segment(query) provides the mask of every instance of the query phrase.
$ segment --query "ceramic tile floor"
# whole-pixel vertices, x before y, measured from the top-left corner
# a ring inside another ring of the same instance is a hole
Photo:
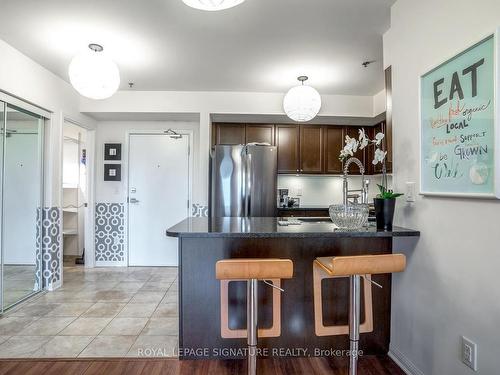
[[[176,357],[178,342],[177,267],[145,267],[117,268],[113,267],[88,269],[78,266],[64,267],[64,286],[58,290],[38,296],[8,312],[0,320],[0,358],[111,357]]]
[[[3,268],[4,278],[4,283],[3,287],[4,293],[3,297],[5,306],[9,306],[34,292],[35,286],[35,266],[15,265],[5,264]]]

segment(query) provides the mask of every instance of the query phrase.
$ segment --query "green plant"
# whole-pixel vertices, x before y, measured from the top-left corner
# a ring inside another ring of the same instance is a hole
[[[378,187],[380,192],[377,196],[377,198],[384,199],[394,199],[398,197],[402,196],[405,194],[399,193],[394,193],[393,190],[390,190],[385,187],[385,186],[378,184],[377,185]]]

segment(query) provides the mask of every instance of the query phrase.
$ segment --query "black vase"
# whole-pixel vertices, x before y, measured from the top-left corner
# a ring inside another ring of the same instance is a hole
[[[375,213],[376,217],[376,221],[377,229],[384,230],[392,230],[394,214],[395,210],[396,198],[388,199],[374,198]]]

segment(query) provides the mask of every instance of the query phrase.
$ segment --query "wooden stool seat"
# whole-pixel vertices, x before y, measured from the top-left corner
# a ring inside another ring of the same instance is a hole
[[[382,255],[347,256],[331,257],[318,257],[315,261],[316,264],[320,266],[331,276],[368,275],[401,272],[405,269],[406,263],[406,257],[402,254],[386,254]]]
[[[265,280],[266,279],[290,279],[293,275],[293,262],[288,259],[227,259],[225,260],[221,260],[216,263],[216,278],[219,280],[230,280],[253,279]]]

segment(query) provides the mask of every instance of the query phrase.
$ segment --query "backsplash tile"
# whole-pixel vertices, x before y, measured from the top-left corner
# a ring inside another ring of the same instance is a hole
[[[208,217],[208,207],[209,206],[196,203],[193,203],[192,206],[192,217]]]
[[[61,281],[61,245],[62,241],[61,224],[61,209],[58,207],[50,207],[42,209],[41,226],[37,224],[37,239],[41,229],[41,244],[37,242],[37,262],[38,262],[40,250],[42,254],[42,270],[41,275],[37,273],[36,278],[38,283],[39,280],[43,281],[43,288],[50,288]]]
[[[123,203],[97,203],[95,213],[95,258],[96,262],[123,262],[125,259],[125,207]]]

